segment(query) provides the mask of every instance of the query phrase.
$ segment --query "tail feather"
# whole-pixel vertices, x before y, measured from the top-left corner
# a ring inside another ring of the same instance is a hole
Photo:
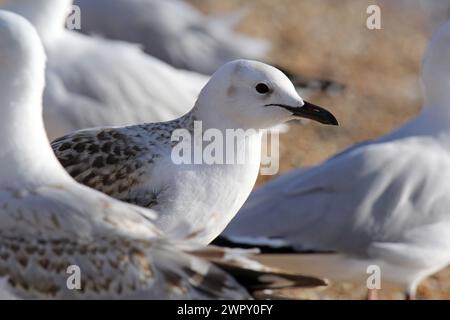
[[[276,254],[274,253],[282,254],[297,253],[298,251],[287,243],[286,242],[268,239],[257,239],[257,240],[253,238],[249,239],[245,239],[241,237],[237,237],[219,236],[212,243],[213,245],[221,247],[236,248],[249,249],[256,248],[260,251],[258,252],[267,254],[271,253]]]
[[[309,276],[293,272],[287,272],[282,266],[274,267],[260,262],[259,255],[255,250],[232,249],[210,246],[205,248],[202,248],[189,252],[195,255],[211,262],[232,276],[243,286],[250,292],[257,290],[272,289],[277,289],[293,287],[300,288],[308,288],[328,285],[327,280]]]

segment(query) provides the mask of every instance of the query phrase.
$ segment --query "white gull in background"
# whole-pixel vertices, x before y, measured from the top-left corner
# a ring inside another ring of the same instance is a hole
[[[186,242],[178,244],[161,239],[160,233],[151,221],[155,214],[149,210],[120,202],[77,183],[65,172],[56,159],[48,142],[41,117],[45,70],[45,54],[38,35],[32,26],[23,18],[10,12],[0,11],[0,146],[0,298],[153,298],[157,299],[184,298],[198,299],[213,298],[243,299],[251,297],[241,285],[221,268],[238,269],[238,273],[253,276],[256,281],[265,274],[275,278],[279,273],[253,262],[239,251],[223,251],[217,248],[198,248]],[[69,275],[67,271],[69,266],[80,267],[81,290],[70,290],[67,285]],[[324,283],[319,280],[286,275],[286,279],[295,282],[303,279],[310,284]],[[220,268],[204,260],[210,255]]]
[[[337,125],[337,121],[331,113],[317,106],[303,101],[288,78],[278,69],[256,61],[238,60],[226,64],[217,71],[202,90],[194,107],[185,115],[173,121],[115,128],[111,127],[83,130],[69,134],[54,141],[52,146],[58,158],[67,171],[78,181],[123,201],[154,209],[160,214],[155,224],[171,237],[179,237],[178,228],[188,222],[188,228],[193,232],[208,225],[206,232],[194,238],[200,243],[207,244],[220,234],[242,205],[253,187],[259,172],[261,151],[261,129],[266,129],[295,118],[308,118],[326,124]],[[176,129],[185,129],[194,139],[210,128],[226,138],[228,130],[247,130],[246,135],[236,135],[236,140],[220,141],[216,153],[228,158],[229,145],[243,153],[237,156],[252,155],[239,162],[236,156],[230,164],[221,158],[217,162],[209,163],[204,159],[198,164],[176,163],[171,154],[176,141],[172,141],[172,135]],[[202,126],[202,133],[195,132],[195,121]]]
[[[0,8],[13,11],[26,17],[37,29],[44,43],[48,59],[46,75],[47,83],[44,96],[44,120],[49,137],[54,138],[78,129],[110,125],[123,125],[146,122],[169,120],[180,116],[189,110],[201,89],[210,78],[196,73],[178,70],[157,59],[143,53],[138,46],[123,42],[89,37],[76,32],[65,30],[65,22],[72,0],[6,0]]]
[[[98,34],[110,38],[142,44],[145,52],[178,68],[195,71],[206,74],[213,74],[221,65],[238,58],[247,59],[264,60],[270,47],[267,41],[246,36],[233,30],[242,17],[245,11],[239,11],[223,16],[207,16],[203,14],[188,3],[178,0],[78,0],[74,3],[80,6],[82,13],[82,31],[91,34]]]
[[[247,240],[274,239],[296,249],[334,250],[337,254],[296,256],[293,260],[297,270],[314,275],[325,274],[334,280],[355,280],[364,285],[368,276],[366,270],[369,265],[378,265],[381,269],[382,280],[400,285],[411,298],[415,296],[417,286],[423,279],[450,264],[450,36],[450,22],[436,32],[425,56],[422,75],[425,92],[425,103],[422,111],[416,118],[387,136],[354,147],[313,168],[295,170],[272,181],[255,191],[224,233],[224,237],[238,243]]]
[[[177,0],[78,0],[74,3],[79,5],[82,13],[82,21],[81,32],[98,36],[140,44],[147,53],[176,67],[210,75],[225,63],[238,59],[249,59],[267,62],[269,57],[268,53],[271,46],[267,40],[259,39],[244,35],[234,30],[236,26],[256,4],[246,4],[245,7],[233,12],[219,16],[206,16],[187,2]],[[343,90],[345,86],[332,80],[308,77],[295,74],[284,69],[280,69],[291,79],[302,96],[308,95],[319,91],[327,93],[335,93]]]

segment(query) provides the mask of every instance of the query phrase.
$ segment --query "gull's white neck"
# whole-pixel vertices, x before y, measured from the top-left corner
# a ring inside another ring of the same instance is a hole
[[[196,121],[201,121],[204,130],[211,129],[215,129],[219,130],[223,132],[228,129],[234,129],[240,126],[239,125],[228,119],[212,112],[214,110],[207,110],[209,109],[207,105],[203,105],[201,102],[197,101],[196,105],[192,111],[193,114]]]
[[[26,17],[34,26],[37,30],[41,38],[45,41],[50,41],[64,32],[65,22],[70,8],[72,4],[72,0],[7,0],[5,5],[0,7],[2,9],[12,11]]]
[[[439,107],[425,106],[419,114],[409,122],[380,139],[380,141],[389,141],[406,138],[421,136],[426,136],[442,142],[446,144],[450,141],[450,116],[444,108]]]
[[[6,187],[23,186],[23,184],[32,185],[39,185],[59,182],[59,177],[66,177],[63,170],[54,155],[46,135],[42,118],[42,95],[44,84],[44,67],[31,69],[27,65],[23,70],[12,66],[8,69],[3,68],[0,74],[0,118],[0,187]]]
[[[204,99],[199,99],[196,103],[195,107],[191,111],[197,121],[201,121],[204,129],[216,129],[224,132],[229,129],[234,130],[240,129],[245,130],[252,130],[256,132],[261,132],[261,129],[265,129],[264,125],[260,129],[256,122],[250,125],[247,121],[243,121],[239,122],[232,119],[225,114],[222,114],[220,108],[214,108],[214,106],[209,105],[210,101],[214,101],[214,99]],[[203,102],[206,100],[208,100],[208,103]]]
[[[195,121],[201,121],[202,137],[209,136],[209,133],[215,137],[218,130],[223,138],[222,148],[224,156],[232,147],[235,151],[235,154],[241,152],[246,153],[237,155],[237,156],[246,158],[245,164],[259,168],[260,163],[262,138],[263,131],[255,128],[246,126],[240,123],[235,122],[225,115],[221,115],[215,112],[207,105],[202,105],[201,102],[197,101],[196,105],[191,112]],[[208,133],[207,135],[207,130],[215,130]]]

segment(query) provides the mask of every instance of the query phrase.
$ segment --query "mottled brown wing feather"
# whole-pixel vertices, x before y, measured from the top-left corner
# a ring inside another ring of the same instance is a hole
[[[141,137],[123,134],[120,129],[97,129],[76,132],[55,140],[51,145],[59,161],[71,176],[79,182],[123,201],[151,208],[152,202],[152,195],[145,199],[133,195],[134,187],[140,184],[141,178],[148,170],[157,156],[152,154],[150,149],[135,141]]]

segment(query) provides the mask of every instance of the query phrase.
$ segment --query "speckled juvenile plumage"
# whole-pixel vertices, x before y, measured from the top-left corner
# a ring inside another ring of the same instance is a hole
[[[250,299],[250,294],[228,272],[244,278],[246,287],[253,288],[270,287],[276,284],[278,279],[285,279],[291,283],[282,282],[283,286],[296,285],[312,286],[325,285],[323,280],[291,274],[259,265],[248,253],[218,248],[203,249],[186,241],[179,243],[162,239],[159,232],[151,223],[148,210],[128,205],[76,184],[45,186],[33,189],[0,188],[0,278],[5,279],[8,286],[8,294],[21,299]],[[68,288],[69,266],[80,267],[80,290],[72,290]],[[275,275],[273,283],[263,279],[265,275]]]
[[[181,252],[177,246],[159,238],[159,232],[145,216],[146,210],[120,203],[101,194],[91,193],[83,187],[59,186],[48,186],[35,189],[10,189],[0,188],[0,210],[1,214],[0,245],[0,277],[7,277],[14,294],[22,298],[108,298],[208,298],[233,297],[232,290],[239,292],[236,297],[249,297],[233,279],[203,260]],[[73,264],[81,269],[81,290],[69,290],[66,285],[69,275],[66,269]],[[201,283],[192,283],[191,278],[195,276],[206,280]],[[207,288],[218,284],[223,282],[224,288]],[[215,279],[208,285],[207,275]]]
[[[169,122],[131,126],[122,128],[91,129],[79,131],[65,136],[53,141],[51,145],[58,159],[70,175],[79,182],[123,201],[150,208],[158,204],[158,195],[162,190],[155,189],[150,192],[140,192],[141,185],[154,174],[153,170],[155,163],[162,157],[168,157],[174,142],[171,141],[171,134],[176,129],[187,128],[191,131],[195,119],[194,112],[190,113],[178,119]]]

